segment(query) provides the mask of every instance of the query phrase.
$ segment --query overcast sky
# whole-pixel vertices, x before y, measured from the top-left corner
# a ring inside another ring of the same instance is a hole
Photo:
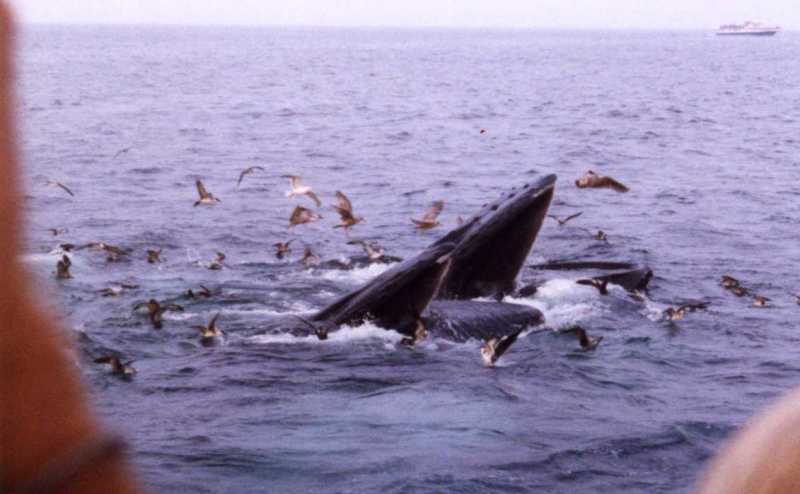
[[[9,0],[21,21],[27,23],[97,23],[294,25],[370,26],[527,27],[552,28],[642,28],[709,29],[724,23],[759,20],[791,28],[800,28],[800,0]]]

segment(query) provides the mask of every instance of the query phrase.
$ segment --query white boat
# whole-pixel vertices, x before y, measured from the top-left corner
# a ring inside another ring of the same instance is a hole
[[[771,36],[776,34],[781,28],[777,26],[769,26],[756,22],[748,21],[743,24],[729,24],[720,26],[715,34],[720,35],[743,35],[766,36]]]

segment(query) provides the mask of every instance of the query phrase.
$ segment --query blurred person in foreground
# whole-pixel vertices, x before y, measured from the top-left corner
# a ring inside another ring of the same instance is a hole
[[[75,366],[69,360],[65,351],[69,344],[57,321],[35,304],[28,278],[20,263],[22,228],[22,195],[20,191],[20,170],[16,161],[12,57],[15,32],[9,8],[0,1],[0,281],[0,426],[0,493],[129,493],[140,492],[125,462],[123,441],[100,425],[88,406]]]
[[[768,494],[800,493],[800,389],[795,389],[785,395],[751,420],[726,446],[722,448],[710,464],[701,481],[698,490],[699,494],[732,494],[739,493]]]

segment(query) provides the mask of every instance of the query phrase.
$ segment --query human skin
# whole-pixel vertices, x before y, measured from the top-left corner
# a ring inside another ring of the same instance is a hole
[[[719,452],[702,478],[698,490],[698,494],[718,494],[737,493],[760,494],[786,494],[800,492],[800,389],[794,389],[755,417]]]
[[[107,434],[88,406],[75,365],[69,361],[66,350],[70,345],[56,319],[36,305],[28,276],[19,262],[22,233],[22,198],[16,149],[14,117],[14,81],[13,60],[15,33],[11,11],[0,1],[0,260],[0,394],[0,489],[9,489],[36,478],[45,464],[79,450],[92,440]],[[112,454],[85,466],[56,492],[73,493],[128,493],[139,492],[122,454]]]

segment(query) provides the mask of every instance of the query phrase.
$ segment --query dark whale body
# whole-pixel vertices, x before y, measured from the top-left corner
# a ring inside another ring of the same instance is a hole
[[[301,335],[313,334],[317,330],[333,331],[342,324],[353,325],[371,321],[380,326],[411,336],[419,318],[423,319],[429,332],[435,335],[459,341],[472,338],[483,339],[490,336],[503,336],[543,322],[542,312],[529,306],[499,302],[504,296],[514,293],[515,282],[541,227],[553,196],[556,176],[548,175],[505,194],[416,255],[396,265],[362,286],[343,296],[308,318],[290,317],[268,323],[267,330],[285,332]]]

